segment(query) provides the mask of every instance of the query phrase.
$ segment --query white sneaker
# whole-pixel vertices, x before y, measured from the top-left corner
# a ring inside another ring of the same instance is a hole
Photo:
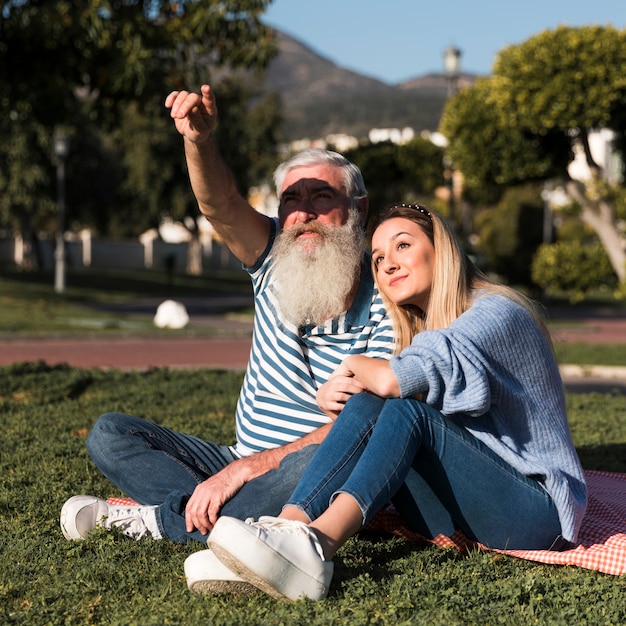
[[[258,591],[256,587],[238,576],[222,563],[210,549],[203,549],[189,556],[184,563],[184,570],[188,587],[191,592],[199,594],[209,594],[228,593],[236,595],[243,595]]]
[[[98,527],[109,528],[118,527],[123,534],[137,540],[147,537],[158,539],[162,538],[156,522],[156,506],[128,505],[124,506],[110,505],[104,500],[93,496],[80,495],[71,497],[62,507],[60,518],[61,529],[66,539],[75,540],[85,539],[89,531]]]
[[[209,535],[208,544],[217,557],[231,570],[260,589],[276,598],[294,600],[304,597],[319,601],[327,595],[333,573],[333,562],[324,560],[322,548],[317,537],[307,524],[263,515],[257,523],[250,519],[243,521],[229,517],[220,517]]]

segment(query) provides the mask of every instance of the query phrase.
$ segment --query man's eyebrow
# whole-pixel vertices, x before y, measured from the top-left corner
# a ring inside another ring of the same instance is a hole
[[[338,189],[327,183],[321,183],[317,185],[312,185],[308,187],[303,191],[298,190],[291,187],[283,191],[282,196],[297,197],[301,196],[308,193],[316,193],[322,191],[330,191],[337,194],[340,193]]]

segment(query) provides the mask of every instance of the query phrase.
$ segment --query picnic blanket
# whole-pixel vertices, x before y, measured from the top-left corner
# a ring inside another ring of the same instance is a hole
[[[578,541],[574,548],[563,551],[535,550],[493,550],[464,536],[459,530],[451,536],[440,535],[430,540],[406,528],[400,516],[392,505],[379,512],[367,526],[365,530],[395,534],[410,540],[431,543],[443,548],[451,547],[463,552],[472,546],[546,564],[573,565],[609,574],[618,575],[626,574],[626,474],[585,470],[588,492],[588,507],[580,529]],[[138,503],[128,498],[109,498],[107,503],[119,505],[132,505]]]
[[[588,505],[575,547],[562,551],[536,550],[492,550],[515,557],[548,564],[573,565],[609,574],[618,575],[626,574],[626,474],[585,470],[585,476],[588,488]],[[485,550],[491,549],[479,543],[470,540],[459,531],[450,536],[440,535],[431,540],[409,530],[404,525],[397,511],[391,506],[377,514],[368,526],[367,530],[392,533],[412,540],[435,544],[440,547],[452,547],[460,551],[464,551],[471,547],[478,547]]]

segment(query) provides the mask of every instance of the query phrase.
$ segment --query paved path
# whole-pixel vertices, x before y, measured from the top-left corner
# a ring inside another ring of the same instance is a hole
[[[608,316],[602,317],[587,318],[582,320],[575,320],[578,322],[570,328],[557,329],[553,333],[553,338],[555,342],[561,341],[578,342],[596,344],[623,344],[626,351],[626,317]]]
[[[169,333],[162,337],[156,333],[149,336],[109,337],[100,334],[82,337],[13,337],[0,334],[0,366],[18,362],[42,360],[50,364],[66,363],[73,366],[86,368],[95,367],[129,369],[144,369],[161,366],[195,368],[209,367],[238,370],[245,370],[251,342],[251,323],[244,321],[234,321],[214,311],[198,311],[193,324],[217,328],[224,334],[218,337],[193,337],[188,335],[176,337]],[[555,342],[564,341],[623,345],[626,351],[626,318],[608,315],[585,319],[574,318],[576,323],[553,332]],[[611,390],[626,394],[626,368],[569,368],[561,369],[567,388],[574,391]],[[143,307],[134,313],[145,312]]]
[[[22,361],[43,360],[51,364],[66,363],[78,367],[99,367],[144,368],[156,366],[189,367],[212,367],[245,369],[250,347],[250,330],[242,323],[236,332],[226,331],[224,338],[194,337],[180,337],[151,335],[146,337],[108,337],[101,335],[94,335],[83,338],[65,337],[61,338],[49,337],[14,338],[0,335],[0,366]],[[605,344],[623,344],[626,351],[626,320],[590,320],[584,327],[555,331],[553,335],[556,342],[566,341]]]
[[[0,366],[17,362],[42,360],[52,365],[63,363],[82,368],[101,367],[105,368],[142,369],[161,366],[180,367],[211,367],[229,369],[245,369],[250,347],[250,338],[213,339],[205,338],[139,338],[135,337],[121,338],[92,337],[83,339],[65,338],[0,339]]]
[[[72,335],[37,337],[10,336],[6,334],[0,334],[0,366],[20,362],[42,360],[51,365],[65,363],[76,367],[87,368],[93,367],[131,369],[145,369],[162,366],[177,367],[209,367],[240,370],[246,367],[251,343],[252,325],[250,319],[239,319],[227,316],[222,312],[252,306],[251,295],[225,294],[212,294],[204,298],[187,298],[182,300],[191,318],[191,324],[183,331],[156,331],[147,335],[108,336],[103,333],[86,333],[81,336]],[[103,304],[98,308],[105,314],[122,315],[127,318],[151,320],[162,299],[146,298],[132,302]],[[199,336],[193,337],[194,330],[199,331]],[[207,328],[213,333],[208,337]]]

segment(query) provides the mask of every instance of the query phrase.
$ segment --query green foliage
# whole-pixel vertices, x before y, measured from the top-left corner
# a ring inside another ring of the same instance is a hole
[[[89,226],[105,234],[136,234],[156,224],[162,211],[170,211],[176,219],[191,213],[194,205],[189,189],[180,140],[163,106],[164,97],[173,89],[196,87],[210,80],[212,71],[224,67],[261,70],[276,52],[272,33],[259,19],[269,0],[183,0],[176,2],[150,0],[111,2],[104,0],[63,0],[49,3],[35,0],[4,0],[0,14],[0,161],[11,164],[0,172],[0,224],[19,229],[31,240],[29,233],[56,229],[56,195],[52,140],[55,130],[62,130],[72,138],[67,168],[67,224],[78,227]],[[230,122],[232,135],[239,137],[241,150],[249,149],[249,138],[263,134],[270,155],[276,119],[249,118],[245,105],[242,116]],[[259,170],[257,155],[236,162],[239,177],[246,177],[251,160]]]
[[[598,242],[587,244],[576,241],[562,241],[552,244],[544,244],[539,247],[532,264],[532,278],[535,283],[546,290],[547,294],[567,293],[572,303],[582,301],[587,293],[602,286],[615,288],[616,284],[616,278],[605,250]]]
[[[51,230],[57,207],[52,191],[52,184],[54,177],[50,156],[50,137],[49,130],[35,120],[28,120],[23,116],[16,112],[12,115],[0,115],[0,158],[4,164],[0,171],[0,224],[11,224],[22,231],[26,240],[30,240],[34,231],[46,229]]]
[[[218,98],[219,120],[216,134],[222,156],[232,170],[241,193],[245,195],[252,184],[270,181],[272,172],[278,164],[277,146],[280,140],[281,104],[276,94],[261,95],[242,80],[231,78],[224,78],[215,89]]]
[[[418,137],[400,146],[390,142],[366,143],[344,153],[346,157],[354,162],[361,169],[368,191],[370,217],[389,205],[400,202],[422,202],[430,205],[429,199],[433,196],[435,189],[444,183],[442,165],[443,151],[428,140]]]
[[[498,197],[504,187],[531,181],[558,180],[575,203],[582,219],[594,229],[608,253],[614,272],[625,283],[624,233],[620,230],[616,198],[624,191],[624,158],[621,159],[621,183],[612,186],[602,179],[602,170],[593,159],[589,144],[589,135],[593,129],[609,129],[615,132],[614,150],[623,157],[626,144],[626,79],[622,68],[626,65],[626,31],[607,26],[563,27],[546,30],[522,43],[505,48],[496,57],[493,75],[460,92],[446,104],[440,128],[450,141],[448,153],[465,177],[469,198],[484,202]],[[570,178],[568,167],[576,151],[585,157],[591,177],[575,181]],[[610,172],[618,180],[620,172]]]
[[[468,197],[483,202],[498,196],[504,187],[529,181],[546,179],[561,173],[571,159],[570,140],[562,134],[550,132],[533,135],[522,126],[507,124],[490,101],[496,84],[495,77],[481,78],[472,87],[463,89],[446,102],[439,129],[451,141],[446,152],[452,159],[456,168],[463,172]]]
[[[210,51],[212,66],[230,65],[238,68],[260,67],[270,59],[274,49],[270,32],[258,19],[268,2],[260,0],[181,0],[177,1],[129,0],[113,3],[103,0],[64,0],[56,2],[43,2],[34,0],[4,1],[0,15],[2,84],[9,101],[2,104],[11,110],[17,103],[28,103],[32,116],[48,126],[71,122],[71,115],[83,101],[91,100],[100,114],[114,113],[115,103],[156,95],[162,99],[167,90],[188,84],[200,69],[185,63],[184,56]],[[37,98],[32,97],[33,81],[37,77]]]
[[[479,238],[478,249],[486,261],[488,270],[501,276],[510,284],[531,286],[530,268],[533,256],[543,237],[543,203],[536,185],[530,185],[508,188],[499,203],[493,208],[482,211],[476,221]]]
[[[185,215],[197,215],[197,206],[189,190],[189,180],[183,165],[183,153],[180,136],[173,129],[171,121],[164,113],[162,103],[153,102],[142,106],[138,101],[130,103],[121,113],[119,127],[111,135],[113,143],[111,156],[115,156],[124,175],[110,189],[117,189],[117,194],[108,198],[108,211],[98,212],[98,206],[102,207],[107,196],[91,194],[83,204],[87,211],[83,218],[83,224],[90,215],[99,221],[90,224],[100,231],[119,236],[136,236],[149,228],[157,226],[164,212],[180,221]],[[123,212],[114,210],[116,202],[123,206],[136,209]]]
[[[622,69],[626,66],[626,33],[611,26],[595,26],[578,27],[561,26],[553,30],[544,31],[520,44],[508,47],[499,53],[494,64],[495,87],[491,99],[509,126],[518,126],[529,129],[536,136],[553,129],[566,133],[572,129],[609,128],[621,129],[615,123],[619,121],[613,114],[616,103],[621,103],[626,91],[626,77]]]
[[[330,624],[421,624],[432,626],[471,624],[570,624],[617,625],[626,622],[624,579],[573,567],[548,566],[475,550],[466,555],[389,536],[363,533],[344,544],[335,561],[335,576],[326,601],[279,602],[261,593],[241,597],[191,595],[186,586],[183,571],[185,557],[204,547],[200,544],[176,545],[166,541],[133,542],[116,533],[102,531],[79,543],[64,540],[57,521],[62,503],[74,493],[95,493],[104,497],[120,495],[96,469],[85,450],[85,436],[99,414],[112,410],[134,413],[167,426],[221,442],[233,440],[233,416],[241,374],[206,370],[191,371],[159,369],[142,372],[86,370],[39,364],[20,364],[0,369],[0,406],[3,432],[0,451],[0,623],[33,625],[60,624],[163,625],[304,624],[314,626]],[[574,439],[586,468],[624,471],[626,424],[623,397],[584,394],[567,397]]]

